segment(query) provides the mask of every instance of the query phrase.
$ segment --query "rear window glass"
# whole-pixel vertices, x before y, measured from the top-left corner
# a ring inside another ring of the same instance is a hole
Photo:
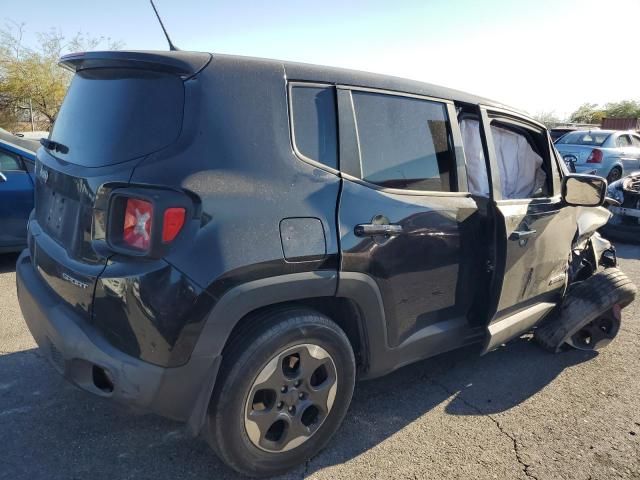
[[[358,91],[353,91],[353,97],[361,155],[362,169],[362,179],[384,187],[425,191],[451,191],[455,173],[455,158],[451,146],[449,123],[445,105],[441,103],[414,98]]]
[[[607,139],[610,135],[610,133],[588,132],[574,132],[568,133],[562,137],[557,142],[557,144],[565,144],[584,145],[601,146]]]
[[[321,163],[335,169],[338,169],[336,105],[335,88],[329,87],[294,86],[291,91],[291,109],[292,113],[294,142],[298,152],[307,158]]]
[[[173,75],[157,72],[127,69],[97,69],[78,72],[74,78],[55,122],[50,139],[68,148],[68,152],[53,154],[71,163],[92,167],[115,164],[151,153],[169,145],[175,141],[181,130],[184,100],[184,89],[181,79]]]

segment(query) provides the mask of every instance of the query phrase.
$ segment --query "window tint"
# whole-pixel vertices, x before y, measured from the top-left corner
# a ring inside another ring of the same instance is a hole
[[[94,167],[114,164],[148,154],[167,146],[177,139],[181,129],[184,104],[184,87],[181,79],[176,75],[144,70],[99,68],[79,71],[74,77],[55,122],[50,138],[69,148],[66,152],[56,151],[55,155],[68,162],[89,167]]]
[[[452,152],[448,121],[445,105],[440,103],[418,99],[374,93],[353,91],[353,98],[361,152],[363,179],[370,182],[384,187],[428,191],[451,191],[454,180],[455,158]]]
[[[460,119],[460,127],[466,160],[467,177],[469,192],[482,196],[489,197],[490,189],[482,141],[482,137],[479,120],[473,117]]]
[[[618,147],[622,147],[620,148],[632,146],[631,145],[631,141],[628,135],[621,135],[616,141],[617,148]]]
[[[338,168],[338,151],[335,89],[330,87],[317,87],[295,86],[292,89],[291,107],[293,124],[293,131],[295,146],[300,153],[310,159],[336,169]]]
[[[0,149],[0,172],[22,170],[20,163],[19,157],[16,155],[7,151]]]

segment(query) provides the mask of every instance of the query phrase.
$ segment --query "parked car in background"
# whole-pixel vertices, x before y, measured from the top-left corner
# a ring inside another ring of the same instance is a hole
[[[34,180],[33,176],[35,157],[35,153],[39,145],[38,141],[21,138],[5,130],[0,129],[0,253],[18,251],[26,247],[27,225],[28,217],[34,205]]]
[[[552,128],[549,132],[553,142],[555,142],[559,139],[566,134],[577,130],[577,127],[555,127],[557,128]]]
[[[570,171],[577,173],[592,173],[607,179],[609,183],[613,183],[629,173],[640,169],[640,135],[634,132],[628,131],[602,130],[581,130],[568,133],[559,139],[555,144],[557,150],[562,156]]]
[[[26,139],[34,140],[37,142],[42,138],[48,138],[50,132],[46,131],[26,131],[24,132],[14,132],[14,135]]]
[[[640,243],[640,171],[636,171],[625,177],[609,185],[608,190],[608,196],[618,202],[620,205],[609,205],[609,209],[613,215],[607,224],[602,229],[602,233],[608,238],[628,243]]]

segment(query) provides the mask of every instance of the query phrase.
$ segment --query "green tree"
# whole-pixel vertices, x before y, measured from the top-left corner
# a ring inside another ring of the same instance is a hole
[[[90,37],[80,33],[70,38],[65,37],[60,31],[54,29],[37,34],[37,44],[34,48],[26,46],[23,41],[26,24],[10,23],[0,30],[0,126],[12,130],[16,125],[20,117],[25,117],[25,112],[32,112],[39,129],[49,130],[54,121],[72,77],[70,72],[58,66],[58,60],[64,54],[70,52],[92,50],[104,45],[106,49],[116,49],[120,47],[120,43],[104,37]]]
[[[599,123],[603,116],[606,116],[602,109],[600,109],[598,105],[594,103],[584,103],[575,111],[570,115],[570,121],[576,123]]]
[[[633,100],[624,100],[620,102],[607,103],[605,106],[605,116],[611,118],[640,118],[640,102]]]
[[[563,121],[556,115],[555,111],[543,111],[537,113],[534,117],[535,119],[549,128],[553,128]]]

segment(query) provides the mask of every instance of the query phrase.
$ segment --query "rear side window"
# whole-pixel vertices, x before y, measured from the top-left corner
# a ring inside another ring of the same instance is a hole
[[[450,135],[449,121],[445,105],[441,103],[419,99],[400,96],[358,91],[352,91],[361,154],[362,170],[362,179],[383,187],[427,191],[453,191],[455,162]]]
[[[20,160],[18,156],[5,150],[0,149],[0,172],[7,171],[11,171],[22,170],[20,163]]]
[[[323,164],[334,169],[338,168],[337,122],[336,115],[336,104],[335,89],[331,87],[303,86],[296,85],[291,88],[291,108],[293,141],[298,152],[304,157]]]
[[[94,167],[115,164],[148,154],[167,146],[177,139],[181,129],[184,103],[184,87],[180,77],[164,73],[120,68],[116,69],[93,69],[81,71],[75,75],[54,125],[50,139],[68,148],[68,152],[56,152],[55,155],[68,162],[89,167]]]
[[[632,145],[631,141],[628,135],[621,135],[616,141],[617,148],[618,147],[628,147]]]

